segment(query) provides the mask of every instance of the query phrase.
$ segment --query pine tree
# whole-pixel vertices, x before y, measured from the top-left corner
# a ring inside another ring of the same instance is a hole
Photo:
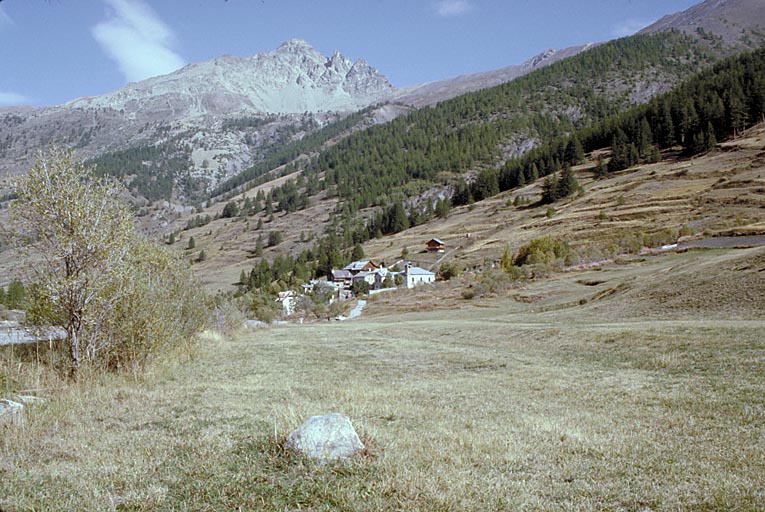
[[[539,174],[538,167],[536,163],[532,163],[531,170],[528,181],[530,182],[534,182],[535,181],[539,178]]]
[[[598,155],[596,168],[595,169],[596,175],[600,178],[605,177],[608,171],[607,166],[606,166],[604,161],[602,155]]]
[[[193,236],[189,239],[187,247],[188,250],[193,250],[196,246],[194,237]]]
[[[568,164],[564,166],[557,184],[557,198],[562,198],[567,197],[579,190],[580,187],[574,173]]]
[[[669,101],[663,101],[661,104],[660,111],[658,117],[656,130],[659,144],[662,148],[670,148],[675,145],[675,129]]]
[[[9,309],[23,309],[26,303],[27,294],[25,286],[21,281],[14,279],[9,285],[6,295],[5,302]]]
[[[581,143],[576,133],[574,133],[569,139],[566,146],[565,155],[565,161],[572,165],[576,165],[582,162],[584,159],[585,154]]]
[[[543,203],[550,203],[555,202],[558,198],[558,181],[555,172],[545,178],[543,185],[542,200]]]
[[[354,245],[351,257],[353,261],[359,261],[363,259],[365,255],[362,245],[358,243]]]
[[[388,231],[390,233],[397,233],[405,230],[409,228],[409,220],[403,205],[401,201],[397,201],[391,209],[389,214]]]
[[[443,199],[439,199],[436,204],[435,213],[437,217],[443,219],[447,218],[451,208],[451,202],[448,197]]]
[[[653,134],[647,119],[643,117],[640,124],[638,146],[637,146],[639,157],[644,159],[649,156],[653,142]]]
[[[225,206],[220,217],[225,218],[231,218],[235,217],[239,215],[240,211],[239,207],[236,201],[229,201]]]
[[[707,128],[705,136],[705,147],[706,151],[714,150],[717,144],[717,140],[714,128],[711,122],[709,122]]]

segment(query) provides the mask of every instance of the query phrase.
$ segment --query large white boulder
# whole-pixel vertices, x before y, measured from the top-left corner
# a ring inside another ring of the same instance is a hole
[[[348,417],[338,413],[316,416],[311,417],[299,427],[289,434],[286,445],[287,447],[301,452],[309,457],[323,462],[350,457],[359,450],[363,450],[364,446],[360,440]]]

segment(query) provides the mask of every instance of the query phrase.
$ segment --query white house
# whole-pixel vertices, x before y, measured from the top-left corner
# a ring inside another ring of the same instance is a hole
[[[413,288],[418,285],[423,284],[429,284],[435,282],[435,274],[420,267],[414,266],[407,264],[404,271],[400,273],[404,280],[404,285],[408,288]]]
[[[289,315],[293,314],[297,303],[296,296],[294,291],[288,290],[289,291],[280,292],[276,301],[282,304],[284,314]]]

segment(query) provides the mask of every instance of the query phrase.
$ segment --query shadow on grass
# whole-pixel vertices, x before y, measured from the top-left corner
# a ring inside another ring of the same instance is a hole
[[[168,487],[168,498],[179,508],[198,510],[247,510],[254,509],[279,510],[308,508],[312,510],[359,510],[360,501],[371,496],[381,473],[371,449],[367,449],[351,459],[321,464],[285,447],[285,438],[276,439],[271,435],[245,436],[233,443],[227,451],[209,456],[197,443],[185,443],[179,447],[174,458],[166,463],[167,467],[158,472],[162,475],[176,475],[164,484]]]

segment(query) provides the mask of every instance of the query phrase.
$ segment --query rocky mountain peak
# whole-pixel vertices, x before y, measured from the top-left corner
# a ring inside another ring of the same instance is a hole
[[[210,61],[191,64],[173,73],[130,84],[116,91],[97,97],[81,98],[68,103],[67,107],[82,108],[106,108],[122,111],[136,119],[145,117],[178,121],[207,116],[219,117],[239,113],[294,113],[328,111],[349,111],[359,109],[388,97],[394,89],[386,77],[362,60],[354,63],[337,51],[327,58],[303,39],[290,39],[271,52],[264,52],[248,58],[225,55]]]

